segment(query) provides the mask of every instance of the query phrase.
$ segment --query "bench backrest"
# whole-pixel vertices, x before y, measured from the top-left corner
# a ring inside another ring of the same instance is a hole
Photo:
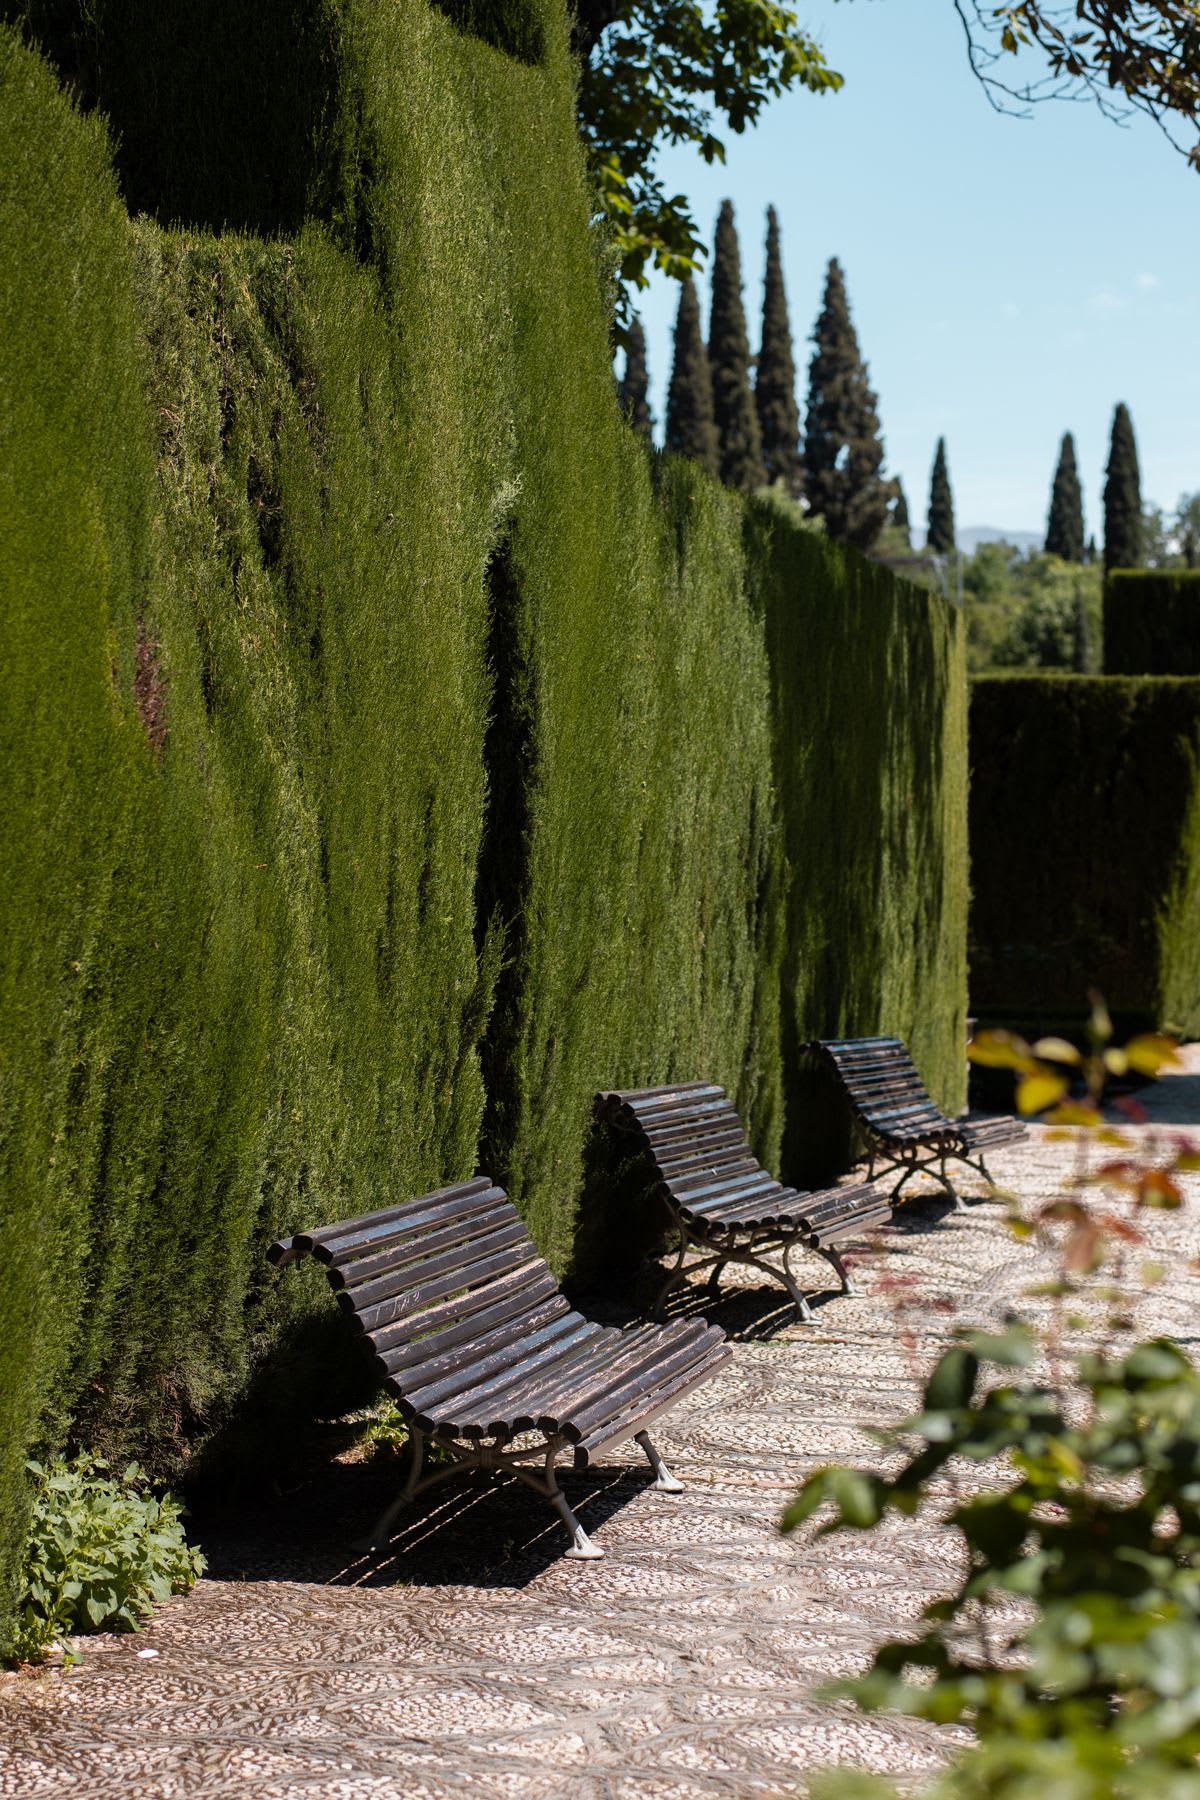
[[[516,1325],[533,1331],[570,1309],[505,1192],[484,1175],[352,1220],[280,1240],[268,1249],[269,1259],[281,1268],[307,1253],[321,1263],[351,1326],[363,1334],[387,1385],[397,1394],[427,1376],[429,1364],[477,1361],[484,1340],[490,1344],[514,1334]]]
[[[831,1065],[855,1113],[869,1130],[885,1140],[902,1133],[950,1131],[951,1123],[931,1098],[904,1042],[890,1036],[849,1040],[817,1040],[806,1047]]]
[[[721,1087],[705,1082],[689,1082],[666,1087],[599,1094],[597,1108],[618,1130],[636,1134],[654,1161],[662,1186],[674,1197],[683,1202],[694,1193],[699,1172],[715,1170],[731,1175],[743,1167],[758,1167],[737,1112]]]

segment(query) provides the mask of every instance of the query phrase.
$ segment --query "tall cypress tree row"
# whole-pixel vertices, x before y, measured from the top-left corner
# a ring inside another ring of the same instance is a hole
[[[1085,543],[1082,496],[1077,467],[1073,437],[1070,431],[1063,436],[1053,484],[1044,551],[1072,563],[1082,563]]]
[[[755,386],[755,401],[761,436],[763,461],[768,482],[781,483],[788,493],[798,498],[803,491],[803,465],[799,447],[800,423],[796,395],[796,374],[782,266],[778,218],[773,206],[768,209],[766,264],[761,343]]]
[[[813,331],[814,350],[809,369],[809,387],[804,459],[806,490],[811,510],[823,519],[829,536],[867,550],[875,543],[887,519],[891,485],[882,476],[884,448],[879,426],[876,396],[872,393],[851,318],[841,266],[835,258],[829,264],[822,308]]]
[[[652,440],[652,417],[648,396],[648,373],[645,335],[640,317],[634,314],[628,330],[625,367],[618,392],[621,405],[635,432],[649,444]]]
[[[894,484],[894,496],[890,517],[890,522],[894,530],[902,534],[905,547],[911,549],[911,528],[909,511],[906,497],[900,478],[896,477]]]
[[[953,499],[948,468],[948,461],[944,437],[939,437],[932,471],[927,521],[926,548],[937,554],[952,554],[956,548],[956,532]]]
[[[1104,567],[1106,576],[1113,568],[1137,568],[1142,562],[1142,504],[1138,455],[1131,417],[1126,405],[1120,402],[1114,411],[1103,499],[1104,515]]]
[[[709,354],[713,387],[713,408],[720,446],[720,477],[729,486],[747,494],[762,486],[765,480],[759,424],[750,383],[750,352],[743,305],[740,254],[732,203],[726,199],[720,209],[715,238],[709,330]]]
[[[699,304],[694,284],[690,277],[682,284],[675,328],[673,365],[668,395],[665,438],[667,448],[694,460],[714,476],[719,475],[719,443],[713,412],[713,387],[711,370],[701,327]]]

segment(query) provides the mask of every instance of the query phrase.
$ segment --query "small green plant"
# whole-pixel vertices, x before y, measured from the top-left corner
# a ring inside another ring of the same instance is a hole
[[[37,1484],[25,1557],[25,1589],[12,1653],[16,1661],[35,1661],[72,1634],[139,1629],[156,1604],[191,1588],[206,1566],[200,1550],[188,1546],[182,1526],[182,1505],[172,1497],[154,1498],[138,1465],[130,1464],[118,1480],[108,1475],[104,1460],[84,1453],[71,1461],[59,1460],[46,1467],[32,1461],[26,1466]]]

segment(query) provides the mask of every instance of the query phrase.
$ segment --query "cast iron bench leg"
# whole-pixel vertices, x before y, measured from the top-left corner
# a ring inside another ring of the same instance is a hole
[[[571,1544],[564,1554],[569,1559],[591,1561],[604,1559],[605,1551],[599,1546],[594,1544],[576,1518],[557,1481],[555,1461],[562,1439],[554,1439],[548,1443],[543,1473],[540,1480],[532,1471],[514,1467],[513,1472],[528,1485],[545,1497],[559,1514],[571,1538]]]
[[[831,1247],[824,1247],[819,1252],[831,1265],[839,1277],[843,1295],[849,1297],[863,1297],[865,1291],[855,1283],[837,1250]]]
[[[684,1485],[672,1475],[646,1431],[636,1433],[635,1440],[643,1449],[649,1461],[655,1479],[652,1485],[653,1490],[674,1494],[684,1492]]]
[[[401,1511],[411,1503],[419,1486],[424,1459],[424,1434],[414,1427],[410,1432],[409,1454],[405,1482],[398,1497],[386,1507],[364,1538],[354,1542],[353,1548],[365,1553],[385,1548],[391,1537],[391,1528]]]

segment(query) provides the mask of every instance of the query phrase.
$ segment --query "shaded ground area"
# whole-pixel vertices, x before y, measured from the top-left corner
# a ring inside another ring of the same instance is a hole
[[[562,1529],[533,1496],[515,1486],[466,1481],[436,1490],[383,1561],[356,1560],[344,1547],[387,1495],[394,1468],[335,1465],[313,1490],[266,1503],[203,1544],[213,1568],[191,1597],[170,1604],[142,1636],[89,1639],[81,1669],[0,1679],[0,1796],[86,1795],[97,1800],[331,1800],[472,1794],[652,1800],[787,1793],[819,1766],[834,1761],[918,1776],[944,1757],[954,1737],[917,1721],[867,1719],[812,1697],[819,1681],[860,1667],[870,1648],[952,1583],[951,1542],[928,1521],[903,1521],[866,1537],[782,1539],[777,1518],[804,1474],[823,1461],[872,1457],[860,1425],[891,1421],[911,1406],[917,1378],[962,1321],[997,1320],[1046,1265],[1046,1251],[1013,1242],[993,1201],[954,1216],[932,1196],[910,1207],[858,1264],[866,1299],[829,1299],[809,1328],[791,1324],[766,1289],[740,1288],[714,1310],[698,1289],[679,1296],[681,1309],[710,1310],[739,1340],[734,1362],[655,1431],[662,1451],[688,1488],[678,1499],[650,1492],[640,1452],[563,1486],[607,1560],[592,1565],[561,1561]],[[1196,1281],[1186,1265],[1200,1253],[1199,1185],[1184,1214],[1156,1214],[1151,1230],[1171,1274],[1142,1301],[1139,1328],[1196,1343]],[[995,1173],[1030,1205],[1052,1191],[1073,1152],[1035,1130],[1028,1144],[995,1156]],[[1153,1120],[1181,1128],[1200,1122],[1200,1052],[1191,1051],[1186,1072],[1163,1081],[1148,1100]],[[899,1300],[916,1352],[901,1343]]]

